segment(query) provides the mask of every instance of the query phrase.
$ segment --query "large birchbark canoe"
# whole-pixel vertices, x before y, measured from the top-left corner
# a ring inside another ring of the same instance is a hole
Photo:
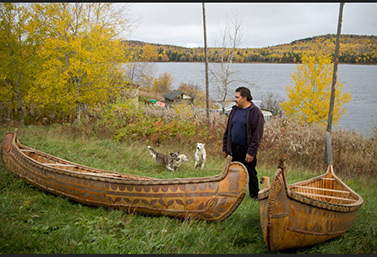
[[[315,245],[340,236],[348,230],[352,225],[356,217],[357,213],[363,202],[362,198],[338,178],[334,173],[332,165],[329,165],[326,173],[320,176],[304,181],[288,185],[284,168],[278,168],[270,186],[260,191],[258,195],[261,226],[263,233],[265,242],[270,251],[274,251],[292,248],[296,248]]]
[[[242,201],[246,193],[249,177],[245,166],[238,162],[231,162],[231,157],[227,158],[224,170],[221,174],[211,177],[164,179],[160,179],[102,170],[85,166],[62,159],[23,145],[17,140],[17,128],[14,133],[9,132],[4,135],[1,146],[1,155],[5,168],[11,171],[31,185],[54,194],[65,196],[78,202],[92,206],[102,206],[121,209],[132,212],[154,215],[164,215],[187,219],[200,219],[210,221],[222,221],[231,215]]]

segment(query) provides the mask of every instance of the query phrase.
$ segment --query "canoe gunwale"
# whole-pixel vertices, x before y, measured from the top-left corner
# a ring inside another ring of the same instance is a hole
[[[157,184],[161,185],[166,184],[192,184],[212,182],[223,180],[227,176],[231,163],[244,165],[239,162],[231,162],[232,157],[228,156],[224,170],[219,174],[209,177],[187,178],[161,179],[144,176],[130,175],[135,178],[117,177],[115,176],[125,176],[130,174],[111,171],[103,170],[71,162],[29,147],[21,144],[18,140],[17,133],[14,134],[12,146],[13,150],[28,160],[30,164],[46,171],[68,176],[89,179],[95,181],[102,181],[120,184],[127,180],[127,183],[136,185],[143,184],[153,185]],[[87,170],[98,171],[98,173],[86,174],[86,172],[72,171],[57,167],[52,167],[39,162],[35,160],[23,152],[21,148],[34,151],[37,154],[46,158],[55,160],[63,164],[69,164],[74,165],[78,168],[89,169]],[[109,175],[109,177],[102,177],[102,175]]]

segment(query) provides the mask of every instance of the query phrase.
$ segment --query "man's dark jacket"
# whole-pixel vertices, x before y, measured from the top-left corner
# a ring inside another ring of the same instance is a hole
[[[248,148],[247,153],[253,157],[257,155],[258,148],[263,135],[264,119],[263,115],[260,109],[252,102],[250,108],[248,112],[247,121],[247,142]],[[223,152],[225,152],[229,155],[231,155],[231,132],[232,120],[237,109],[239,109],[235,106],[237,105],[233,106],[228,118],[227,125],[226,129],[223,136]]]

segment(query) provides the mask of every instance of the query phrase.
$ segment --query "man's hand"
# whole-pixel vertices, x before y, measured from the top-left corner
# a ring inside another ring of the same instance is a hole
[[[245,162],[246,161],[248,163],[253,161],[254,159],[254,157],[248,154],[246,154]]]

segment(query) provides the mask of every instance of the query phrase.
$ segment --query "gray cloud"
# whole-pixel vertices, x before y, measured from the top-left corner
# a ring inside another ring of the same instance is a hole
[[[263,47],[286,43],[299,39],[320,35],[336,33],[339,8],[339,3],[324,3],[206,3],[207,42],[209,46],[215,46],[220,39],[219,30],[224,28],[227,19],[231,18],[233,13],[237,15],[241,21],[241,29],[242,39],[240,47]],[[138,26],[128,39],[139,40],[153,43],[170,44],[188,47],[203,46],[203,26],[202,3],[131,3],[132,16],[141,18]],[[342,34],[377,35],[377,3],[345,3],[343,14]]]

